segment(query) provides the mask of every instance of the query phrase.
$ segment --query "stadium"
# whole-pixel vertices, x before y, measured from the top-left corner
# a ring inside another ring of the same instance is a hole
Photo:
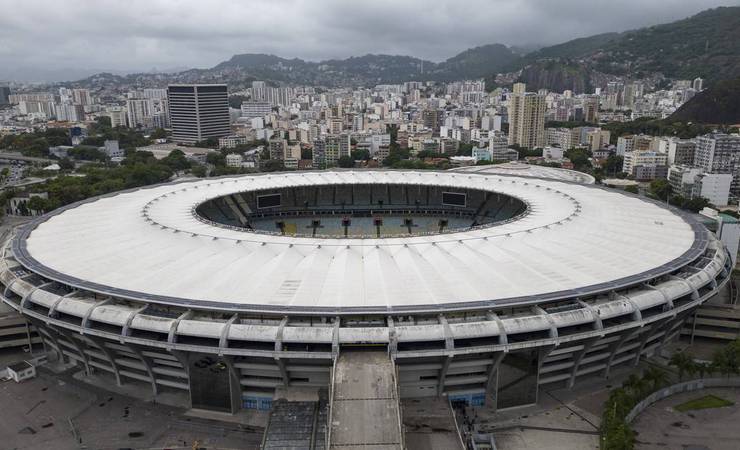
[[[515,171],[491,172],[475,169],[456,171],[349,170],[261,174],[177,182],[119,192],[63,207],[24,226],[5,244],[0,270],[4,302],[19,312],[37,328],[46,350],[86,371],[110,375],[117,384],[140,383],[156,394],[171,390],[188,394],[192,407],[233,413],[244,408],[269,409],[277,387],[330,388],[344,356],[382,351],[388,357],[388,378],[401,397],[441,397],[504,409],[538,402],[538,386],[572,386],[587,376],[607,376],[615,366],[634,364],[675,336],[695,309],[719,291],[730,275],[730,258],[719,240],[693,219],[663,204],[590,184],[592,180]]]

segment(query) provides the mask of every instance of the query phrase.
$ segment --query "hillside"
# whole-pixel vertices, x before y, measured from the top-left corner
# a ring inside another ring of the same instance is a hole
[[[740,124],[740,77],[734,79],[721,81],[699,93],[679,108],[675,113],[670,116],[669,120],[715,124]]]
[[[137,83],[144,86],[167,82],[226,82],[233,90],[247,87],[252,80],[259,79],[281,84],[302,84],[330,87],[362,86],[409,81],[450,81],[466,79],[486,78],[491,86],[497,73],[509,72],[509,80],[518,78],[528,83],[532,89],[543,88],[558,91],[569,89],[579,92],[587,91],[606,75],[622,75],[638,78],[660,74],[669,78],[705,78],[706,85],[740,75],[740,7],[723,7],[705,11],[683,20],[621,33],[604,33],[542,48],[522,56],[517,48],[494,43],[468,49],[438,64],[410,56],[375,54],[316,62],[306,61],[298,58],[288,59],[266,54],[239,54],[209,69],[195,69],[169,74],[135,74],[126,76],[98,75],[66,85],[79,86],[98,86],[116,83]]]
[[[522,69],[518,81],[526,83],[528,89],[533,91],[541,89],[547,89],[552,91],[561,92],[565,90],[571,90],[577,93],[583,93],[592,92],[591,77],[590,71],[585,68],[584,66],[569,60],[542,60],[529,65]]]
[[[703,77],[708,84],[740,75],[740,7],[722,7],[704,11],[691,17],[674,22],[621,33],[607,33],[573,40],[553,46],[544,48],[526,55],[519,64],[509,67],[513,71],[545,60],[576,61],[590,71],[641,78],[657,73],[673,79],[692,79],[696,77]]]

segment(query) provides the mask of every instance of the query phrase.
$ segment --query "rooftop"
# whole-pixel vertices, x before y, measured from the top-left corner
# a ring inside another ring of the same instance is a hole
[[[704,251],[706,231],[694,221],[656,203],[594,186],[512,176],[424,171],[360,171],[356,170],[265,174],[171,183],[123,192],[72,205],[36,220],[18,234],[12,249],[21,263],[46,277],[89,290],[143,301],[219,308],[259,310],[403,310],[429,308],[458,308],[497,304],[523,303],[569,296],[580,296],[646,280],[682,266]],[[429,185],[487,190],[519,198],[528,204],[530,213],[498,225],[449,233],[381,239],[341,238],[326,239],[262,234],[206,223],[198,218],[193,209],[205,201],[231,193],[279,188],[350,183]]]

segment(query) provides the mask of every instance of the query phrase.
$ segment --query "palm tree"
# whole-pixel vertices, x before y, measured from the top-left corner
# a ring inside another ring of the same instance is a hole
[[[685,373],[693,371],[693,358],[681,351],[680,351],[673,354],[668,364],[677,368],[679,375],[679,381],[682,381],[683,377]]]
[[[665,371],[654,367],[649,367],[645,372],[643,377],[645,381],[652,384],[652,391],[656,391],[668,382],[668,377]]]

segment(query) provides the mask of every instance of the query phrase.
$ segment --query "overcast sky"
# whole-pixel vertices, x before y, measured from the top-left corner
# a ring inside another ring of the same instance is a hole
[[[511,45],[550,45],[571,39],[609,31],[621,31],[680,19],[711,7],[738,4],[737,0],[251,0],[0,0],[0,79],[31,70],[48,71],[74,69],[123,71],[212,66],[236,53],[271,53],[281,56],[316,60],[374,53],[405,54],[440,61],[470,47],[491,43]]]

